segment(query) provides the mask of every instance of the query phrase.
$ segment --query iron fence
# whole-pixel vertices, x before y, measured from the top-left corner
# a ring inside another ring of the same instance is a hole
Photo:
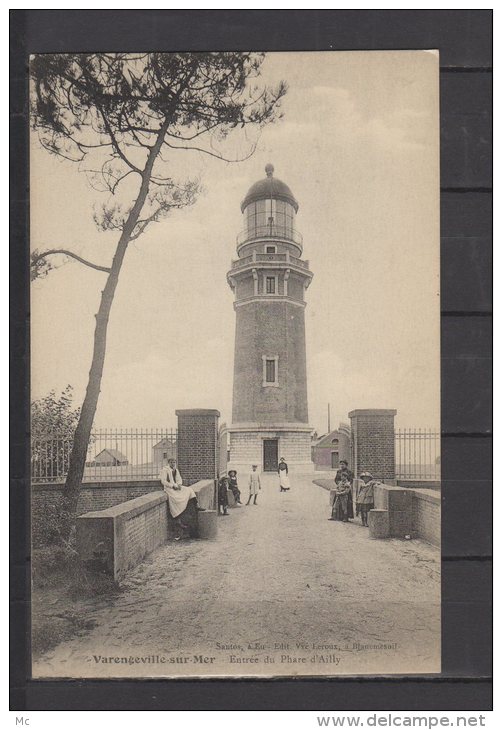
[[[83,479],[84,482],[116,481],[123,480],[152,480],[157,479],[164,460],[177,457],[177,431],[173,429],[93,429],[89,443]],[[68,471],[69,459],[73,444],[73,436],[51,434],[32,437],[31,448],[31,473],[32,483],[55,483],[64,482]]]
[[[419,429],[403,428],[395,431],[395,451],[396,477],[401,479],[435,481],[440,480],[440,432],[430,429]]]

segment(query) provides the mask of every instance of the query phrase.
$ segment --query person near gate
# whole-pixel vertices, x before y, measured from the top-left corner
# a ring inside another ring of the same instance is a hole
[[[206,511],[198,503],[197,496],[192,488],[183,485],[182,477],[177,467],[176,460],[171,458],[162,467],[159,477],[168,498],[169,510],[175,522],[176,530],[177,534],[174,539],[179,540],[187,527],[182,521],[182,517],[190,507],[194,507],[198,511]]]
[[[278,471],[280,482],[280,492],[290,491],[289,473],[288,466],[284,458],[285,457],[281,457],[278,467]]]
[[[349,470],[347,460],[341,459],[339,464],[339,468],[335,475],[335,485],[339,485],[343,481],[349,482],[350,487],[347,499],[347,520],[354,519],[353,500],[353,486],[354,474]]]
[[[259,490],[261,490],[261,486],[260,477],[257,471],[257,464],[252,464],[252,471],[249,477],[249,497],[246,505],[250,504],[252,498],[254,497],[254,501],[253,504],[256,505],[257,503],[257,498]]]
[[[229,470],[228,474],[229,484],[229,488],[233,494],[237,507],[242,505],[241,498],[241,493],[238,487],[237,474],[237,470]]]
[[[338,483],[334,492],[334,497],[331,517],[328,519],[345,522],[348,522],[348,499],[350,491],[350,483],[345,479],[344,479]]]
[[[223,476],[219,479],[218,486],[218,514],[221,514],[228,517],[228,500],[229,480],[227,476]]]
[[[368,526],[368,514],[370,510],[374,508],[374,489],[378,482],[373,477],[370,472],[366,471],[359,476],[363,483],[359,488],[356,499],[356,513],[361,515],[361,521],[363,526]]]

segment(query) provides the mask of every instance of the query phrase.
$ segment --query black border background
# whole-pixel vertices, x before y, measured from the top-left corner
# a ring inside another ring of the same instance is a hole
[[[421,710],[488,710],[492,707],[491,608],[492,573],[491,490],[492,467],[491,410],[492,276],[491,272],[492,10],[11,10],[10,71],[11,126],[10,159],[11,353],[10,357],[11,419],[10,507],[11,525],[11,710]],[[67,51],[133,51],[146,49],[169,51],[228,50],[369,50],[439,48],[441,71],[441,240],[443,525],[442,530],[442,641],[443,673],[438,677],[246,680],[34,681],[29,678],[29,444],[29,255],[27,68],[29,53]]]

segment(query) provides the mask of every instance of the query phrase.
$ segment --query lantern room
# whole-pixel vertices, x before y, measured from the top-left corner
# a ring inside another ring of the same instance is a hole
[[[240,247],[253,241],[261,240],[274,239],[294,244],[300,254],[302,249],[302,236],[296,231],[295,222],[296,214],[298,210],[298,203],[289,187],[283,182],[274,176],[274,166],[268,163],[265,169],[266,177],[252,185],[240,206],[243,214],[243,229],[238,238],[238,252]]]

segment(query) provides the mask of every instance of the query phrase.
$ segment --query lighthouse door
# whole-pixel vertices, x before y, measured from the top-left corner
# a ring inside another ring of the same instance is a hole
[[[278,439],[267,439],[263,441],[263,471],[277,471],[278,467]]]

